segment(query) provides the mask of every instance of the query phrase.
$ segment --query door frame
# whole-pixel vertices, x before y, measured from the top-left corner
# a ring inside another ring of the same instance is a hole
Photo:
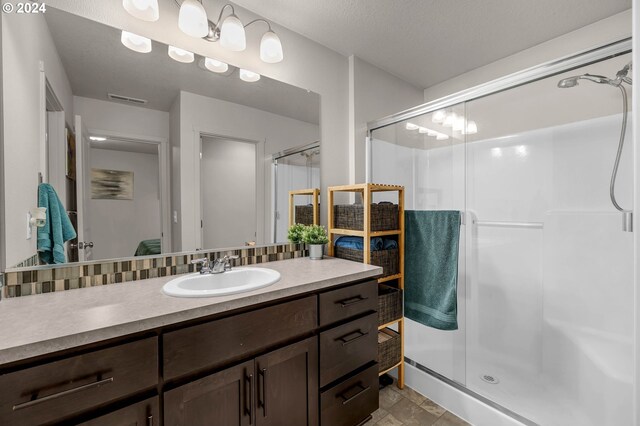
[[[160,137],[126,133],[92,128],[87,128],[89,135],[95,134],[107,137],[107,138],[125,142],[140,143],[156,145],[158,149],[159,167],[159,187],[160,209],[161,237],[161,253],[172,253],[171,228],[171,222],[170,175],[170,145],[168,139]]]
[[[196,250],[219,248],[227,248],[225,247],[203,247],[203,227],[204,215],[202,199],[203,195],[203,189],[201,183],[202,138],[206,138],[221,139],[245,143],[251,143],[255,145],[255,151],[256,155],[255,162],[256,171],[255,176],[256,199],[255,200],[256,210],[255,214],[256,228],[256,245],[260,245],[264,244],[264,223],[265,201],[265,187],[264,180],[265,169],[264,165],[265,149],[266,140],[257,140],[225,135],[202,131],[194,128],[194,144],[197,148],[194,152],[194,192],[196,196],[194,198],[194,227],[195,244]]]

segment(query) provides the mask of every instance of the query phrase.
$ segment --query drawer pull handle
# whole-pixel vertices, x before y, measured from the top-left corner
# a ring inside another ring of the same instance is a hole
[[[359,295],[354,297],[334,302],[337,304],[341,305],[342,309],[362,302],[368,300],[368,298]]]
[[[358,340],[368,335],[370,333],[366,332],[362,332],[361,330],[356,330],[358,331],[352,332],[341,337],[335,339],[335,341],[340,341],[342,342],[342,346],[345,346]],[[357,334],[356,336],[348,339],[346,339],[350,336],[354,335]]]
[[[345,395],[347,392],[341,393],[338,397],[342,398],[343,400],[342,404],[345,405],[352,401],[369,390],[371,386],[364,387],[359,383],[355,386],[360,388],[361,390],[359,391],[355,394],[350,397],[346,397]],[[349,388],[348,391],[352,389],[354,388]]]
[[[263,408],[263,417],[267,417],[266,400],[266,375],[268,369],[264,368],[259,370],[258,375],[259,373],[259,379],[262,377],[262,380],[257,380],[259,384],[258,403],[258,406]]]
[[[113,376],[108,378],[84,385],[63,391],[40,398],[36,399],[23,403],[12,406],[13,411],[15,411],[26,408],[48,401],[87,390],[99,387],[106,384],[112,383],[114,380]]]
[[[153,426],[153,415],[151,415],[147,417],[147,426]]]
[[[253,425],[254,423],[254,412],[253,408],[254,404],[254,375],[252,374],[247,375],[249,376],[245,376],[245,381],[248,382],[248,385],[245,385],[245,407],[244,414],[249,414],[250,423],[248,424]],[[249,392],[249,398],[246,397],[247,389]]]

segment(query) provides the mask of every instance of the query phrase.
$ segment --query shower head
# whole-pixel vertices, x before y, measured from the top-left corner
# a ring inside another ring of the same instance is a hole
[[[557,83],[559,88],[569,88],[574,87],[578,85],[578,80],[582,79],[594,82],[600,84],[606,84],[617,85],[615,81],[603,76],[599,75],[584,74],[577,76],[569,77],[561,80]]]

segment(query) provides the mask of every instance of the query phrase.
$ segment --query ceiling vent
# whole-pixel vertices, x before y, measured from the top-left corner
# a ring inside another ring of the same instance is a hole
[[[129,97],[127,96],[109,93],[108,94],[108,98],[111,100],[123,102],[131,103],[139,105],[143,105],[148,103],[148,101],[143,99]]]

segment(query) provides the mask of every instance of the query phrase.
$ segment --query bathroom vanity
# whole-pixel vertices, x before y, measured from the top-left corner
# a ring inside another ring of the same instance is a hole
[[[117,286],[106,286],[0,302],[0,320],[32,311],[31,322],[50,317],[38,326],[43,337],[49,329],[59,337],[50,339],[0,332],[0,424],[23,425],[44,424],[125,425],[307,425],[354,426],[365,421],[378,407],[377,326],[377,286],[374,278],[381,273],[380,268],[334,259],[315,261],[303,258],[269,263],[268,267],[281,272],[282,280],[270,287],[253,292],[218,298],[183,299],[166,296],[159,291],[168,278],[139,281]],[[66,325],[66,332],[53,327]],[[31,309],[39,302],[40,311]],[[81,305],[92,299],[90,306]]]

